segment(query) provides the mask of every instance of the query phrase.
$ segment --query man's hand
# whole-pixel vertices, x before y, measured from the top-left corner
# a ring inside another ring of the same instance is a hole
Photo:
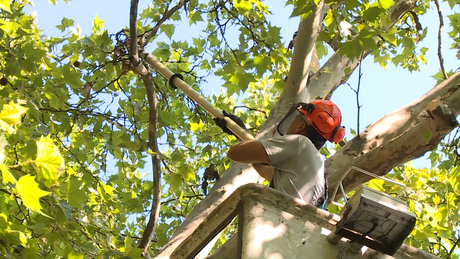
[[[235,122],[235,123],[246,131],[248,131],[243,122],[238,116],[229,113],[224,110],[223,112],[222,110],[223,115],[229,118]],[[217,126],[219,126],[225,133],[236,136],[231,130],[227,128],[226,122],[225,119],[221,118],[214,118],[214,120]]]

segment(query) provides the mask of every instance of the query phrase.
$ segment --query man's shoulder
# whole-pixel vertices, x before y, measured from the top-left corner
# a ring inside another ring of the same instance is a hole
[[[307,137],[303,135],[299,134],[294,134],[296,135],[300,145],[300,147],[302,147],[316,151],[318,151],[317,149],[311,140]]]

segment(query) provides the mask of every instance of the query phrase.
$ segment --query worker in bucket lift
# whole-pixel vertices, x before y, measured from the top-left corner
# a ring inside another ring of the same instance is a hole
[[[324,162],[319,152],[320,148],[325,144],[326,140],[337,143],[343,140],[345,130],[341,125],[341,113],[337,106],[330,100],[316,100],[310,103],[299,103],[293,106],[277,126],[277,130],[280,136],[259,140],[243,141],[229,149],[227,156],[236,163],[251,163],[260,175],[270,182],[270,187],[279,190],[321,208],[325,208],[327,197],[327,186]],[[227,133],[234,134],[225,126],[225,119],[215,118],[216,124]],[[282,134],[283,122],[291,116],[296,116],[288,127],[285,135]],[[244,124],[237,116],[224,112],[224,114],[245,129]]]

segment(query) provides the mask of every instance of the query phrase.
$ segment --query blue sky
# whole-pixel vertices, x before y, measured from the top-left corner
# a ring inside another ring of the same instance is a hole
[[[420,20],[423,27],[428,26],[428,37],[419,45],[428,47],[427,66],[421,65],[421,71],[412,73],[390,64],[384,70],[379,64],[374,64],[371,56],[362,63],[362,74],[359,99],[361,105],[360,130],[395,110],[419,98],[435,85],[435,81],[431,76],[439,71],[439,63],[437,55],[437,33],[439,22],[436,12],[432,9],[429,13]],[[59,25],[63,17],[73,19],[81,28],[83,35],[91,33],[93,19],[96,15],[105,22],[103,26],[113,34],[129,24],[129,18],[130,0],[79,0],[69,1],[70,5],[60,1],[54,6],[43,0],[35,1],[35,6],[26,8],[28,12],[37,11],[38,25],[48,36],[58,36],[63,34],[54,26]],[[341,109],[343,116],[343,124],[348,129],[352,128],[356,130],[357,126],[357,110],[355,93],[347,86],[343,84],[334,94],[332,99]],[[283,1],[270,0],[265,2],[276,15],[276,19],[271,23],[282,28],[281,33],[287,45],[298,26],[298,18],[289,19],[291,9],[284,7]],[[449,21],[445,16],[442,42],[443,46],[442,53],[445,61],[444,65],[447,71],[456,70],[460,65],[455,56],[456,52],[450,49],[452,42],[445,33],[450,32]],[[177,26],[175,39],[182,40],[195,36],[193,29],[183,26]],[[209,90],[209,93],[218,92],[219,85],[216,86],[216,81],[210,80],[209,85],[201,86]],[[348,82],[353,88],[357,88],[358,74],[356,71]],[[441,7],[444,15],[452,11],[446,3],[442,3]],[[419,159],[414,165],[425,166],[430,165],[425,159]],[[139,10],[147,7],[150,1],[140,0]],[[351,140],[351,135],[347,129],[347,138]]]

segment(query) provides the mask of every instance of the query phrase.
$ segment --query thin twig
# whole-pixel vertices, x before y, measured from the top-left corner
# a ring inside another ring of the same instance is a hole
[[[181,0],[179,3],[169,10],[166,11],[163,16],[151,30],[144,34],[143,44],[140,46],[143,47],[148,43],[150,39],[156,35],[161,25],[167,20],[179,9],[186,4],[189,0]]]
[[[460,240],[460,236],[458,237],[457,238],[457,239],[455,243],[452,247],[450,251],[449,250],[447,257],[445,258],[450,259],[457,245],[458,247]]]
[[[358,79],[358,83],[356,93],[357,114],[357,134],[361,133],[360,132],[360,109],[361,107],[359,101],[359,96],[360,86],[362,75],[362,56],[360,61],[358,73],[359,73]]]
[[[0,192],[3,192],[9,195],[11,195],[11,192],[7,191],[9,190],[4,189],[0,189]]]
[[[245,108],[249,110],[259,112],[264,114],[265,118],[268,118],[266,111],[253,108],[246,106],[236,106],[235,105],[234,110],[237,108]]]
[[[439,20],[438,39],[438,55],[441,71],[445,80],[448,77],[445,71],[444,64],[444,62],[441,51],[441,33],[444,25],[443,22],[443,18],[439,4],[438,0],[434,0],[434,2],[436,6],[438,14]]]
[[[359,72],[358,79],[358,83],[357,88],[356,90],[352,88],[350,84],[346,83],[355,94],[356,95],[357,111],[357,133],[359,136],[360,130],[360,110],[361,106],[359,102],[359,96],[360,86],[362,74],[361,72],[362,68],[362,62],[364,55],[362,55],[359,64],[358,74]]]

